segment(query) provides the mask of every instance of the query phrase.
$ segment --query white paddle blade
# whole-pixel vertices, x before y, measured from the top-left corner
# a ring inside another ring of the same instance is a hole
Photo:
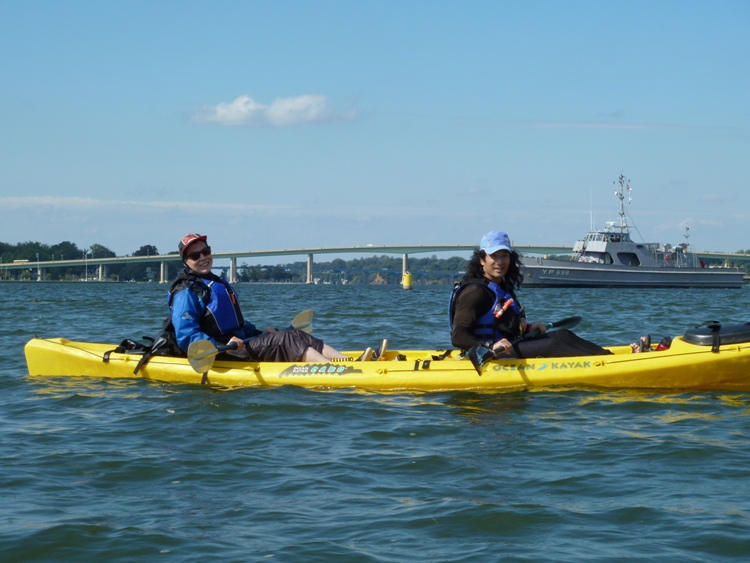
[[[307,309],[296,316],[292,321],[291,326],[296,329],[300,330],[309,334],[312,334],[313,311],[311,309]]]
[[[197,340],[190,345],[188,351],[188,360],[192,368],[198,373],[202,374],[208,371],[213,365],[216,356],[219,352],[213,344],[208,340]]]

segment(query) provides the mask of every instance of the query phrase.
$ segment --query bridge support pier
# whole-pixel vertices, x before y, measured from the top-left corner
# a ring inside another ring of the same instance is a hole
[[[230,258],[229,275],[229,283],[233,284],[237,283],[237,258],[235,257]]]
[[[310,253],[307,256],[307,272],[306,283],[308,284],[312,284],[313,282],[313,255],[314,254]]]

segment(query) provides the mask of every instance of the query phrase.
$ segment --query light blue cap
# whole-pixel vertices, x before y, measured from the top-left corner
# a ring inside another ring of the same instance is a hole
[[[480,250],[484,251],[487,254],[492,254],[500,250],[506,250],[512,253],[512,248],[510,240],[507,233],[499,231],[490,231],[483,236],[480,245]]]

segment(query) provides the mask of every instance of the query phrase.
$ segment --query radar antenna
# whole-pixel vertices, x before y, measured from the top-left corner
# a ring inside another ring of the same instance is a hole
[[[626,217],[625,204],[624,202],[625,198],[625,194],[627,191],[628,203],[631,203],[632,199],[632,190],[630,184],[630,180],[626,178],[623,174],[620,174],[619,179],[613,183],[615,186],[614,194],[620,199],[620,209],[619,213],[620,217],[620,222],[619,227],[621,233],[628,231],[628,225]],[[619,189],[617,186],[619,183]]]

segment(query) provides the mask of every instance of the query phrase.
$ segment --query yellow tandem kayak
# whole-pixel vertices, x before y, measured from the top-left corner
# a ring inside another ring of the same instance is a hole
[[[670,349],[634,354],[629,346],[610,346],[613,355],[569,358],[498,359],[488,361],[477,368],[457,351],[423,350],[389,350],[376,360],[321,363],[305,362],[283,363],[227,361],[217,360],[205,374],[197,373],[186,358],[153,356],[134,374],[142,355],[113,352],[117,345],[71,341],[61,338],[34,338],[25,345],[25,353],[29,374],[33,376],[83,376],[103,378],[140,378],[180,384],[205,384],[224,387],[273,387],[289,385],[321,389],[353,388],[381,392],[418,391],[507,391],[564,386],[629,389],[750,391],[750,324],[721,327],[720,331],[701,328],[686,331],[685,335],[674,337]],[[344,352],[354,358],[362,352]]]

